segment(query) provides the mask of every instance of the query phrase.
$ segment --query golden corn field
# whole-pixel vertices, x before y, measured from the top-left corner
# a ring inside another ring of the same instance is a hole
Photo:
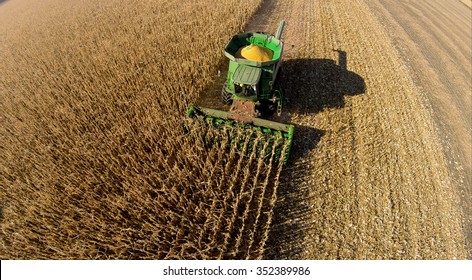
[[[0,259],[426,259],[462,259],[471,257],[470,202],[470,158],[453,164],[435,117],[436,107],[388,30],[381,22],[382,11],[377,0],[258,0],[191,1],[165,0],[137,1],[9,0],[0,4]],[[288,100],[280,121],[297,126],[288,166],[276,160],[272,143],[258,133],[235,128],[216,130],[185,118],[186,109],[218,81],[217,73],[228,67],[222,51],[231,36],[244,30],[274,32],[281,19],[286,19],[284,62],[281,80]],[[464,60],[464,88],[470,88],[470,61]],[[464,141],[465,152],[470,148],[470,134]],[[470,43],[459,48],[470,55]],[[235,135],[236,142],[224,137],[229,133]],[[469,8],[457,0],[458,10]],[[470,103],[470,91],[462,93]],[[470,18],[463,25],[470,28]],[[470,41],[470,30],[464,37]]]

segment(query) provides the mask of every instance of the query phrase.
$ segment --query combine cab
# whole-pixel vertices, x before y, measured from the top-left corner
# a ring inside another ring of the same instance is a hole
[[[244,33],[233,36],[225,48],[225,55],[229,60],[228,74],[221,93],[221,101],[225,104],[231,104],[229,111],[224,111],[195,106],[190,107],[187,114],[190,117],[200,119],[206,123],[216,126],[223,125],[258,131],[268,135],[268,141],[273,141],[278,148],[284,146],[284,164],[288,159],[294,131],[294,126],[263,119],[275,113],[280,117],[283,101],[283,93],[277,78],[280,67],[283,49],[283,44],[281,37],[285,22],[281,21],[275,36],[264,32]],[[278,137],[280,140],[275,140],[271,136]]]

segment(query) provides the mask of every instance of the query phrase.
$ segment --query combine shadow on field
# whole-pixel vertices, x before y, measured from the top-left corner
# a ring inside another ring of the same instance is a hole
[[[305,235],[311,228],[310,214],[312,207],[306,199],[310,193],[310,189],[318,186],[307,186],[301,183],[310,179],[313,166],[309,166],[310,162],[304,162],[303,158],[314,149],[326,132],[313,127],[297,125],[295,122],[296,128],[289,164],[283,169],[278,190],[278,200],[274,208],[274,214],[268,239],[266,244],[265,259],[296,259],[301,257],[306,245]],[[338,61],[327,59],[296,59],[284,61],[282,65],[283,69],[280,77],[283,85],[286,99],[285,111],[290,115],[295,113],[300,114],[316,114],[327,108],[342,108],[345,104],[345,96],[359,95],[365,93],[365,83],[362,77],[348,69],[346,51],[334,50],[338,55]],[[290,122],[290,116],[284,120]]]
[[[283,70],[281,76],[282,81],[287,102],[285,110],[291,113],[304,113],[315,114],[326,108],[343,108],[345,103],[344,96],[351,96],[365,93],[365,83],[363,78],[357,74],[347,69],[347,55],[345,51],[335,50],[338,55],[338,61],[327,59],[296,59],[284,61],[282,65]]]

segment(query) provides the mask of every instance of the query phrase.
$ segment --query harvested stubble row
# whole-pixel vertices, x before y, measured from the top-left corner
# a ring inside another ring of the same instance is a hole
[[[267,251],[268,258],[335,259],[443,259],[466,258],[467,254],[464,233],[471,230],[464,227],[456,184],[450,174],[427,101],[423,93],[416,87],[389,37],[363,0],[348,1],[340,0],[307,1],[303,0],[273,0],[269,7],[273,17],[261,19],[255,29],[274,24],[282,18],[296,24],[288,25],[284,34],[286,42],[296,42],[284,60],[284,83],[287,95],[294,101],[286,105],[291,122],[299,126],[294,140],[292,165],[282,172],[274,217],[273,230]]]
[[[183,3],[179,1],[24,1],[18,0],[5,2],[0,8],[0,149],[1,258],[96,259],[163,258],[260,258],[267,237],[282,160],[275,164],[272,153],[264,162],[254,153],[244,154],[244,145],[225,142],[214,144],[208,137],[221,138],[227,132],[198,127],[184,134],[183,115],[190,102],[211,82],[219,64],[223,62],[222,50],[229,37],[240,30],[258,7],[260,1],[238,0],[216,1],[200,0]],[[241,143],[253,144],[257,135],[238,134]]]

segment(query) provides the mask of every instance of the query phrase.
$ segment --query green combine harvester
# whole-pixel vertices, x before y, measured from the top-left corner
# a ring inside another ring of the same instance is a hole
[[[187,113],[188,117],[200,119],[206,123],[216,126],[224,125],[234,127],[240,127],[262,132],[268,136],[268,141],[274,141],[272,136],[281,136],[275,146],[279,149],[285,144],[284,164],[288,159],[294,131],[294,126],[271,121],[265,118],[275,113],[280,116],[283,103],[283,92],[278,80],[278,74],[282,60],[283,44],[281,37],[285,23],[281,21],[275,36],[264,32],[244,33],[233,36],[225,48],[225,55],[229,60],[228,74],[221,93],[221,101],[225,104],[231,104],[230,111],[224,111],[206,108],[194,105],[190,107]]]

